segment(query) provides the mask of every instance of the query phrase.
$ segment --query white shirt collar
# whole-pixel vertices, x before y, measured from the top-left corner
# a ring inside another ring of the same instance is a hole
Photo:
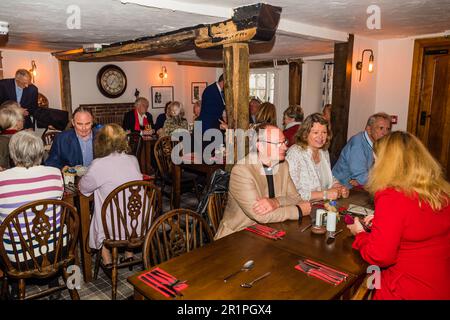
[[[301,125],[301,122],[294,122],[296,121],[288,123],[285,127],[285,131],[286,130],[296,125]]]
[[[369,136],[368,135],[367,131],[364,131],[364,135],[367,142],[370,146],[373,150],[373,143]]]

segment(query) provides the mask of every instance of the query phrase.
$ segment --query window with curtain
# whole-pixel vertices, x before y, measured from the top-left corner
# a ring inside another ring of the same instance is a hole
[[[250,92],[250,96],[254,97],[258,97],[261,101],[265,102],[269,102],[273,103],[274,99],[275,83],[275,73],[272,71],[251,71],[250,76],[249,82]]]
[[[322,108],[327,104],[331,104],[332,102],[332,97],[333,77],[334,63],[332,62],[326,62],[323,67],[322,78]]]

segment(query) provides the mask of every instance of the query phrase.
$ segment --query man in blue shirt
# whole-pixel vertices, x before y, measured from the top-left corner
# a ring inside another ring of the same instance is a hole
[[[49,156],[45,162],[45,165],[56,167],[60,169],[81,165],[86,167],[90,165],[94,157],[93,150],[93,140],[95,132],[92,131],[93,117],[90,111],[82,107],[78,107],[74,112],[72,118],[72,122],[74,129],[68,130],[57,134],[50,150]]]
[[[373,143],[387,134],[391,131],[391,117],[385,113],[378,113],[373,115],[368,119],[365,131],[359,133],[352,137],[342,150],[339,158],[332,170],[333,176],[342,184],[349,188],[367,184],[368,173],[373,163]]]

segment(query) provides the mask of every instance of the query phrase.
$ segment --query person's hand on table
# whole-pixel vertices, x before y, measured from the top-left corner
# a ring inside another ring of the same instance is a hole
[[[360,185],[356,179],[351,179],[350,181],[349,179],[349,184],[353,186],[354,187],[356,187]]]
[[[305,216],[310,215],[311,211],[311,203],[308,201],[300,201],[297,205],[299,206],[302,211],[303,216]]]
[[[330,200],[336,200],[340,195],[340,189],[335,187],[334,187],[327,190],[327,199]]]
[[[254,213],[260,215],[264,215],[273,211],[279,207],[280,205],[277,199],[275,198],[271,198],[263,197],[265,198],[260,198],[254,203],[253,208]]]
[[[354,223],[352,224],[347,225],[347,227],[353,235],[355,235],[359,233],[364,231],[364,229],[358,217],[355,217],[354,219]]]

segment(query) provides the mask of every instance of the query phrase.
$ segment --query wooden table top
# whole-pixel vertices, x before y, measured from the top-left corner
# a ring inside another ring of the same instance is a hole
[[[314,235],[309,229],[301,233],[302,228],[308,225],[311,221],[310,217],[305,217],[300,225],[297,221],[288,221],[269,225],[286,231],[286,236],[281,240],[273,240],[264,238],[244,230],[220,239],[206,246],[170,260],[159,265],[159,267],[181,280],[187,280],[188,288],[183,291],[184,296],[180,299],[223,299],[238,300],[242,299],[251,300],[279,299],[283,300],[320,299],[332,299],[337,298],[357,280],[365,276],[367,264],[362,260],[358,252],[351,248],[353,238],[343,222],[339,221],[337,225],[337,230],[344,229],[332,244],[326,244],[326,235]],[[350,275],[346,281],[337,286],[332,285],[318,279],[311,277],[293,268],[300,257],[306,257],[346,272]],[[140,273],[127,278],[140,294],[150,299],[167,299],[162,295],[142,282],[137,278]],[[256,266],[250,271],[240,273],[226,283],[222,280],[225,276],[239,269],[248,260],[254,260]],[[272,275],[256,283],[252,289],[241,288],[240,284],[254,279],[270,270]],[[347,202],[363,204],[354,197]]]

